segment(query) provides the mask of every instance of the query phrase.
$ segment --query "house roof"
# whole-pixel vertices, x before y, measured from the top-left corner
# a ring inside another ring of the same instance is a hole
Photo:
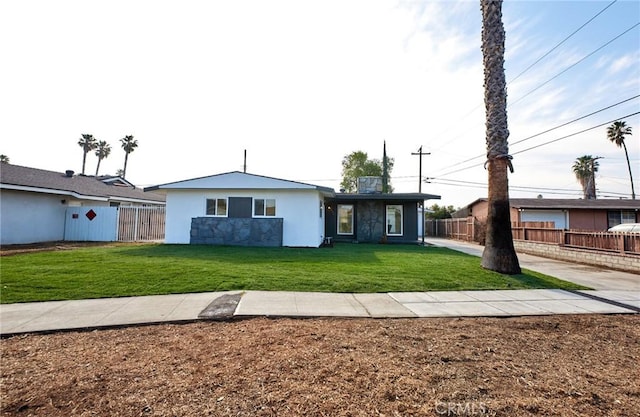
[[[241,172],[237,171],[213,175],[153,186],[145,188],[145,191],[154,191],[165,192],[169,190],[188,190],[211,189],[261,189],[284,190],[316,190],[322,193],[333,195],[334,191],[332,188],[324,187],[293,181]]]
[[[438,195],[427,194],[421,193],[337,193],[333,198],[338,201],[382,200],[387,201],[419,201],[439,199],[442,198]]]
[[[597,199],[593,200],[585,199],[558,199],[536,198],[514,198],[509,200],[512,208],[523,209],[612,209],[627,210],[640,209],[640,200],[620,199]],[[486,202],[487,198],[480,198],[465,207],[470,208],[480,202]]]
[[[114,176],[100,177],[77,175],[68,176],[64,173],[33,168],[3,163],[0,167],[0,188],[63,195],[69,195],[79,199],[106,201],[112,200],[156,203],[164,203],[165,196],[155,193],[148,193],[139,188],[128,186],[129,182],[125,180],[117,181]]]

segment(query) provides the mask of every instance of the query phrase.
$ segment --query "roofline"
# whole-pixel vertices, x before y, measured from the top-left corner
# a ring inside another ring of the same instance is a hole
[[[237,170],[217,174],[176,181],[143,188],[143,191],[160,191],[169,189],[171,188],[163,188],[163,187],[174,184],[190,181],[194,181],[202,179],[214,177],[231,174],[241,174],[273,180],[289,182],[307,186],[318,191],[331,194],[335,194],[335,190],[329,187],[325,187],[307,183],[262,175],[238,171]],[[184,188],[184,190],[201,190],[207,188]],[[215,189],[239,189],[236,187],[225,188],[219,187]],[[280,189],[285,190],[288,188],[271,188],[275,190]]]
[[[0,183],[0,189],[4,189],[20,191],[24,191],[40,193],[53,194],[68,196],[83,200],[102,201],[108,201],[109,197],[90,196],[76,193],[76,192],[64,190],[43,188],[39,187],[24,186],[18,185],[8,184]]]
[[[346,201],[347,200],[410,200],[414,201],[435,200],[440,200],[442,196],[422,193],[372,193],[368,194],[360,193],[336,193],[333,197],[333,199]]]
[[[107,202],[113,200],[128,202],[150,203],[164,205],[167,203],[161,200],[141,199],[111,195],[104,197],[100,196],[86,195],[81,194],[71,191],[38,187],[24,186],[0,183],[0,189],[4,189],[18,191],[23,191],[47,194],[53,194],[65,196],[70,196],[77,199],[83,200]]]

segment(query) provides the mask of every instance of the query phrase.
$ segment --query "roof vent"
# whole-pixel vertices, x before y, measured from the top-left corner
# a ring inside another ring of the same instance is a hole
[[[66,170],[65,172],[65,176],[69,178],[73,177],[74,173],[74,171],[72,170]]]

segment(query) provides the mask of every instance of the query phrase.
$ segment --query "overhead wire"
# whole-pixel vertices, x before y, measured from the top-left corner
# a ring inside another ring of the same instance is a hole
[[[576,122],[592,116],[610,109],[640,97],[640,95],[636,95],[629,98],[625,99],[613,104],[609,105],[585,115],[576,118],[569,121],[524,138],[511,143],[510,146],[513,146],[534,138],[553,131],[567,126]],[[450,165],[448,168],[453,168],[453,167],[467,163],[477,159],[484,158],[486,154],[481,154],[454,164]],[[446,167],[441,169],[441,171],[447,169]],[[615,120],[621,120],[619,118]]]
[[[610,7],[618,1],[614,0],[603,8],[570,34],[546,52],[521,72],[513,78],[507,81],[507,86],[539,63],[546,57],[584,28]],[[475,107],[464,115],[460,120],[464,120],[478,109],[482,107],[482,103],[481,103]],[[439,149],[440,149],[463,135],[458,135],[458,136],[444,143]],[[436,136],[441,136],[441,133]]]

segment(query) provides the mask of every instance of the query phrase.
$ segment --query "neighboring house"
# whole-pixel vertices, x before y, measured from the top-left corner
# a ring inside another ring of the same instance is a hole
[[[101,177],[74,175],[73,171],[56,172],[3,163],[0,166],[0,243],[4,245],[64,240],[65,217],[68,207],[89,206],[93,207],[136,206],[164,206],[164,196],[152,193],[147,193],[119,177],[105,176]]]
[[[167,209],[165,243],[267,246],[318,247],[329,237],[339,240],[352,241],[380,241],[387,221],[391,226],[388,233],[389,241],[417,241],[417,203],[423,197],[436,198],[440,197],[421,194],[338,194],[331,188],[235,171],[149,187],[145,191],[154,191],[166,194]],[[385,219],[385,206],[388,214]]]
[[[511,222],[554,222],[556,228],[561,229],[605,231],[618,224],[640,222],[640,200],[616,199],[598,199],[594,200],[582,199],[515,198],[510,200],[511,212]],[[481,221],[487,218],[488,204],[487,199],[483,198],[475,201],[454,213],[453,217],[459,218],[471,216]]]

